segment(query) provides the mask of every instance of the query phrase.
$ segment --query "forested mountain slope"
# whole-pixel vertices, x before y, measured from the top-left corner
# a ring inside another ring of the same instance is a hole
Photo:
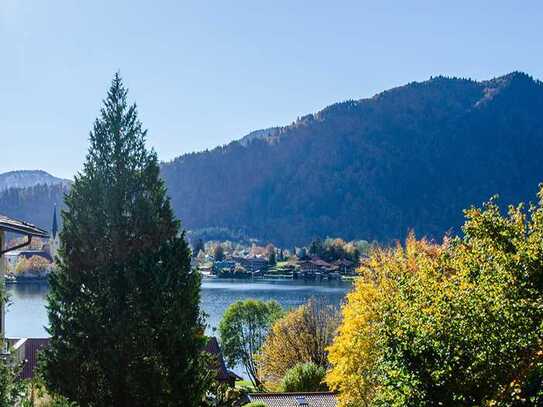
[[[302,244],[317,236],[341,236],[347,239],[360,238],[387,241],[404,237],[411,227],[418,234],[437,238],[461,224],[463,208],[486,201],[492,194],[499,194],[503,204],[532,199],[543,176],[543,84],[524,74],[517,72],[488,81],[478,82],[464,79],[437,77],[421,83],[413,83],[378,94],[372,98],[334,104],[313,115],[306,115],[291,125],[255,133],[252,137],[209,151],[184,155],[161,167],[177,214],[188,229],[214,226],[246,231],[250,235],[281,244]]]
[[[59,213],[64,204],[64,196],[70,186],[64,183],[58,183],[53,185],[41,184],[26,188],[11,188],[0,192],[0,213],[14,218],[24,220],[33,223],[47,231],[51,231],[54,207],[57,206]],[[57,219],[61,222],[61,216]]]

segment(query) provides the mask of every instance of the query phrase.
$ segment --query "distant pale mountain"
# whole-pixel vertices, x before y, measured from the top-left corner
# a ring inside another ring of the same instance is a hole
[[[19,171],[13,171],[0,174],[0,191],[3,191],[9,188],[27,188],[42,184],[45,185],[49,185],[62,184],[69,185],[70,181],[65,179],[57,178],[46,172],[41,170],[21,170]]]
[[[163,165],[162,170],[175,211],[187,229],[211,227],[231,229],[283,245],[304,244],[314,237],[341,236],[347,239],[361,238],[385,241],[404,238],[412,227],[418,235],[425,235],[439,239],[449,230],[458,231],[463,219],[462,210],[472,204],[479,205],[497,193],[504,204],[535,199],[538,183],[543,180],[543,84],[525,74],[516,72],[495,79],[479,82],[467,79],[436,77],[422,83],[413,83],[381,93],[369,99],[342,102],[301,118],[291,125],[252,133],[239,141],[206,152],[187,154]]]

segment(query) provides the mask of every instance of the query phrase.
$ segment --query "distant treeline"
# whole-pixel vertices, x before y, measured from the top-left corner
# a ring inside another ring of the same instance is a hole
[[[0,192],[0,213],[7,215],[11,217],[31,222],[44,229],[50,231],[52,226],[53,214],[55,204],[59,210],[64,207],[64,195],[68,191],[68,187],[63,183],[51,185],[42,184],[27,188],[11,188]],[[61,216],[57,218],[61,222]]]

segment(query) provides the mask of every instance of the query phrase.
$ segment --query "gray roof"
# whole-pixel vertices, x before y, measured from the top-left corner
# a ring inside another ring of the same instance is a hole
[[[252,393],[248,395],[251,402],[259,401],[263,403],[268,407],[337,407],[337,397],[335,393],[327,392],[307,392],[305,393]]]
[[[21,234],[34,236],[39,237],[47,238],[49,237],[48,233],[44,230],[34,225],[20,220],[12,219],[0,214],[0,230],[2,230]]]

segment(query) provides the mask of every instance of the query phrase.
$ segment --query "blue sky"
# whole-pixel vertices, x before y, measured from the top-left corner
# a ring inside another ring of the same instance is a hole
[[[0,0],[0,172],[17,169],[43,169],[59,176],[70,177],[81,168],[87,149],[88,134],[114,72],[120,70],[130,90],[130,97],[138,103],[141,119],[149,130],[149,145],[156,149],[161,159],[168,160],[186,152],[196,151],[226,143],[256,129],[291,123],[298,116],[316,111],[332,103],[346,99],[368,97],[381,90],[439,74],[485,79],[518,69],[543,79],[543,2],[457,1],[452,2],[422,1],[210,1]]]

